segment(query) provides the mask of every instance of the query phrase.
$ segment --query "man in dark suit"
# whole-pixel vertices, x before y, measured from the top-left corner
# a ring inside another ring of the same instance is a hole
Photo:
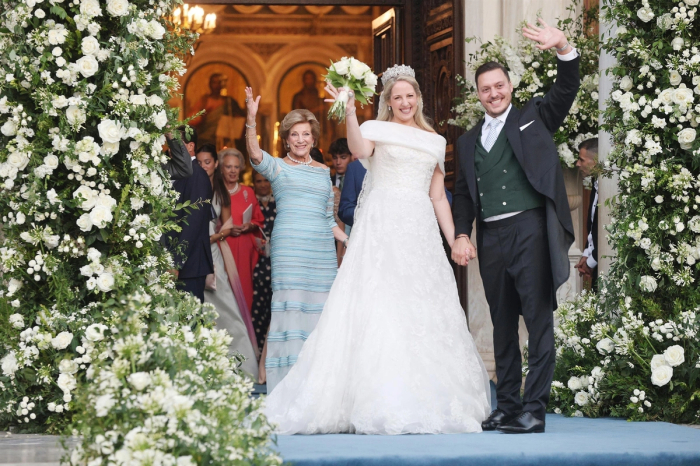
[[[521,110],[511,105],[513,88],[507,70],[499,63],[489,62],[479,67],[475,74],[478,97],[486,111],[485,118],[457,141],[459,169],[455,188],[453,210],[456,240],[452,250],[453,259],[462,266],[476,256],[476,249],[470,242],[473,221],[477,219],[477,240],[480,270],[493,324],[494,352],[496,364],[498,408],[481,424],[483,429],[514,433],[544,432],[546,406],[549,399],[555,359],[553,331],[553,312],[556,307],[555,291],[569,276],[568,249],[575,239],[562,172],[553,136],[564,120],[577,94],[580,82],[578,53],[569,45],[564,33],[540,20],[541,28],[530,24],[522,30],[525,37],[538,42],[538,49],[557,49],[557,81],[546,96],[533,98]],[[528,360],[529,369],[522,400],[520,394],[522,379],[518,326],[520,314],[524,319],[529,333]]]
[[[338,138],[329,145],[328,152],[331,156],[336,173],[331,176],[332,186],[337,187],[342,191],[344,186],[344,181],[348,165],[352,162],[352,155],[348,147],[347,138]]]
[[[578,263],[575,267],[579,272],[579,276],[584,276],[590,279],[593,289],[596,289],[598,249],[597,251],[598,209],[597,210],[598,199],[598,181],[597,177],[593,182],[590,198],[590,205],[587,214],[587,234],[586,247]],[[582,142],[579,148],[579,159],[576,164],[583,178],[590,176],[593,169],[597,163],[598,153],[598,138],[593,138]]]
[[[192,167],[192,176],[173,181],[173,189],[180,193],[178,204],[188,201],[192,204],[200,204],[189,208],[189,212],[181,211],[178,223],[182,230],[178,233],[171,234],[168,238],[168,246],[172,249],[175,266],[174,275],[178,278],[177,287],[192,294],[203,302],[204,298],[204,289],[207,275],[213,272],[213,263],[209,238],[209,223],[213,216],[210,201],[212,197],[212,186],[206,173],[197,163],[194,156],[197,139],[195,131],[187,138],[184,127],[180,127],[181,138],[189,154]]]

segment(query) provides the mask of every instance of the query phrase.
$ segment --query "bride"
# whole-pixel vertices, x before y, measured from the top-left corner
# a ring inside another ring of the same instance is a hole
[[[481,432],[481,422],[490,414],[490,394],[488,376],[472,339],[458,297],[455,279],[442,245],[438,223],[451,247],[454,240],[454,225],[444,190],[445,139],[434,132],[422,111],[422,98],[414,72],[409,66],[396,66],[384,72],[378,119],[359,125],[352,93],[346,111],[348,145],[368,170],[358,204],[350,243],[315,330],[311,333],[291,371],[267,397],[266,413],[281,434],[348,433],[377,434],[441,433]],[[337,98],[338,90],[329,86],[326,90]]]

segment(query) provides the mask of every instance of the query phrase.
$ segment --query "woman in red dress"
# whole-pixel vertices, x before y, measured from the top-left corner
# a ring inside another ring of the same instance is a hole
[[[247,308],[245,313],[249,320],[253,299],[253,271],[259,257],[256,240],[261,237],[260,231],[264,224],[264,217],[261,211],[253,189],[239,183],[239,176],[241,168],[245,167],[245,160],[240,151],[229,147],[219,152],[218,157],[224,180],[231,201],[230,214],[233,225],[231,236],[225,237],[235,260]],[[229,220],[222,218],[222,222]]]

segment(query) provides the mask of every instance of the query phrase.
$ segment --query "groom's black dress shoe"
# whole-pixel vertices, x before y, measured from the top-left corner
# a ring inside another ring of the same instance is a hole
[[[505,433],[544,433],[545,429],[545,422],[536,418],[531,412],[524,411],[508,423],[504,423],[497,427],[497,431]]]
[[[487,419],[482,422],[481,426],[483,431],[491,431],[495,430],[501,425],[508,423],[516,417],[518,413],[512,414],[506,414],[503,410],[497,409],[491,413]]]

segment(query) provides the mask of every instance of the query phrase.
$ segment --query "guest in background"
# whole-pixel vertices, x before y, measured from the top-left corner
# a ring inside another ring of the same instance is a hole
[[[179,193],[178,203],[189,201],[193,206],[189,208],[189,213],[184,211],[178,212],[179,217],[177,221],[182,230],[178,233],[173,231],[165,238],[166,245],[171,250],[175,267],[171,272],[177,279],[177,288],[192,294],[200,300],[204,301],[204,289],[207,275],[213,272],[213,262],[209,240],[209,222],[214,215],[208,202],[212,196],[212,188],[207,174],[197,163],[193,163],[194,157],[194,151],[197,141],[197,134],[195,130],[187,138],[185,127],[181,125],[178,129],[191,158],[192,170],[192,176],[173,181],[173,189]]]
[[[362,189],[362,185],[366,174],[366,170],[360,161],[357,160],[352,162],[347,166],[343,183],[343,187],[339,204],[338,213],[339,219],[346,224],[346,230],[354,224],[354,214],[357,203],[357,200]]]
[[[246,307],[242,312],[247,325],[249,321],[252,328],[252,320],[250,314],[253,298],[253,270],[258,260],[259,254],[257,249],[256,238],[262,237],[259,229],[264,225],[264,219],[254,192],[252,188],[240,184],[239,179],[240,173],[245,167],[245,159],[241,152],[232,148],[221,150],[218,155],[219,163],[225,186],[230,197],[231,220],[233,224],[231,234],[226,239],[233,255],[242,287]]]
[[[334,239],[347,243],[347,235],[337,226],[333,214],[333,197],[328,167],[312,159],[310,152],[319,139],[319,124],[315,116],[307,110],[295,110],[287,114],[280,126],[280,136],[288,153],[285,158],[274,158],[260,149],[255,129],[255,119],[261,97],[253,98],[252,89],[248,87],[246,91],[247,112],[246,137],[248,151],[253,167],[270,181],[277,203],[278,212],[271,238],[272,282],[273,297],[270,329],[266,342],[266,360],[265,367],[269,394],[295,363],[303,344],[316,325],[336,275],[337,267]]]
[[[596,176],[592,185],[590,200],[590,205],[587,215],[587,235],[586,248],[583,252],[582,256],[575,268],[579,271],[579,275],[591,280],[592,287],[596,290],[597,272],[597,264],[598,252],[597,248],[598,238],[597,232],[598,228],[598,181]],[[594,138],[581,142],[579,149],[579,159],[576,164],[583,178],[590,176],[598,160],[598,138]]]
[[[214,266],[214,275],[207,278],[207,286],[204,292],[204,301],[213,304],[219,316],[216,321],[217,327],[225,329],[233,338],[230,347],[230,352],[237,352],[246,358],[240,367],[256,381],[258,376],[258,351],[252,329],[248,330],[237,302],[242,299],[242,288],[237,277],[237,270],[232,253],[225,239],[232,234],[230,218],[230,199],[220,171],[214,144],[205,144],[196,151],[196,159],[207,174],[213,189],[212,206],[217,216],[209,223],[210,245]]]
[[[262,213],[265,219],[263,229],[264,234],[268,241],[265,249],[266,253],[261,253],[253,273],[253,283],[254,289],[252,313],[253,326],[255,331],[259,350],[262,352],[270,320],[272,291],[270,250],[269,240],[272,234],[276,214],[276,203],[274,199],[270,182],[261,174],[253,171],[253,180],[255,193]]]
[[[331,144],[328,151],[331,156],[335,170],[335,174],[332,178],[333,186],[337,187],[342,192],[347,167],[352,160],[352,155],[348,147],[347,138],[339,138],[334,141]]]

